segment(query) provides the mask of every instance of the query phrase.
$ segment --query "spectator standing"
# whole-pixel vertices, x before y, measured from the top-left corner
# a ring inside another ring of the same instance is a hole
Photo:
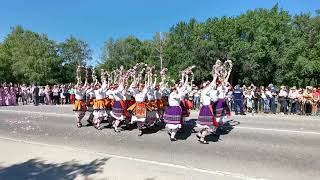
[[[259,95],[259,112],[264,112],[264,99],[262,97],[262,92],[266,93],[264,92],[266,91],[264,87],[265,86],[260,86],[259,93],[258,91]]]
[[[59,87],[56,85],[55,84],[52,90],[53,102],[54,106],[55,105],[59,104],[59,97],[60,93],[59,95],[60,92]]]
[[[230,110],[233,111],[234,110],[233,97],[233,91],[232,86],[229,86],[228,92],[227,93],[227,97],[226,95],[227,99],[227,104]]]
[[[45,94],[45,87],[40,87],[39,90],[39,102],[42,104],[44,104]]]
[[[66,100],[66,104],[70,104],[70,95],[69,90],[71,87],[71,85],[67,85],[69,86],[65,86],[65,94]]]
[[[312,88],[311,86],[307,86],[305,92],[303,93],[304,101],[304,110],[306,115],[311,115],[312,111],[312,101],[313,99]]]
[[[317,88],[314,88],[313,91],[313,101],[312,114],[315,115],[317,114],[319,101],[320,99],[320,95],[318,91],[317,92]]]
[[[271,83],[269,86],[272,96],[270,100],[271,113],[272,112],[274,114],[276,114],[277,104],[277,94],[276,89]]]
[[[287,90],[285,86],[281,86],[281,89],[278,96],[279,96],[278,100],[279,98],[280,108],[280,113],[287,114],[287,108],[288,104],[287,103],[287,99],[288,95]]]
[[[14,86],[16,94],[16,105],[18,105],[19,100],[22,96],[21,92],[21,88],[20,85],[16,85],[16,83]]]
[[[52,94],[51,89],[49,85],[48,84],[45,88],[44,92],[45,94],[45,102],[47,105],[51,105],[52,104],[52,100],[51,95]]]
[[[295,86],[291,88],[288,96],[289,97],[290,105],[290,114],[296,114],[297,112],[297,98],[298,94],[296,90],[296,87]]]
[[[72,84],[69,89],[70,99],[70,104],[74,104],[75,100],[75,92],[74,87]]]
[[[61,104],[62,105],[66,104],[66,91],[67,93],[65,85],[62,85],[60,91],[59,90],[60,94]]]
[[[39,102],[39,91],[40,91],[38,86],[35,85],[34,84],[32,93],[33,97],[34,105],[37,106],[38,106]]]
[[[235,113],[237,116],[240,112],[241,115],[244,115],[243,102],[243,92],[239,85],[236,85],[234,91],[233,90],[233,95],[234,105]]]
[[[21,91],[22,95],[22,104],[24,105],[28,104],[28,88],[24,83],[21,88],[22,93]]]
[[[300,88],[297,92],[297,114],[299,115],[303,115],[304,113],[304,100],[303,93],[303,89]]]
[[[193,95],[194,96],[193,103],[194,109],[198,109],[200,104],[200,93],[198,89],[198,87],[195,87]]]
[[[16,86],[11,84],[10,89],[10,94],[11,96],[10,101],[10,105],[15,106],[17,105],[17,101],[15,100],[17,100],[16,93]]]

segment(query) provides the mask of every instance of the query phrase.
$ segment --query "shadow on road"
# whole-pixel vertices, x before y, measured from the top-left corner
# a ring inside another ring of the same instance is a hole
[[[195,119],[191,119],[186,122],[188,123],[184,123],[182,126],[181,130],[176,134],[176,138],[179,140],[185,140],[189,137],[190,137],[192,133],[196,133],[196,130],[195,132],[194,128],[196,125],[196,121]]]
[[[216,132],[217,132],[217,134],[221,135],[225,135],[230,133],[234,128],[234,126],[236,126],[240,124],[240,122],[238,121],[230,120],[226,122],[223,125],[219,126],[219,127]]]
[[[90,175],[102,172],[102,166],[111,158],[104,158],[102,159],[98,159],[94,160],[87,164],[80,164],[76,161],[70,161],[62,163],[47,163],[46,161],[37,159],[31,159],[25,162],[7,167],[0,167],[0,179],[13,180],[23,179],[44,180],[57,180],[55,179],[71,180],[75,179],[78,175],[86,177]]]
[[[222,139],[220,139],[220,135],[226,135],[230,133],[234,128],[234,126],[236,126],[240,124],[240,122],[238,121],[230,120],[226,122],[217,129],[216,134],[210,134],[206,136],[206,141],[211,142],[217,142]],[[179,133],[177,133],[176,138],[180,140],[185,140],[189,137],[190,137],[192,133],[198,133],[195,131],[196,123],[197,119],[189,119],[182,127],[182,131]]]

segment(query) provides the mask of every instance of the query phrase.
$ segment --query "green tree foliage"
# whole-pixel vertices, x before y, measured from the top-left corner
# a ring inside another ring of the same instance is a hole
[[[45,34],[39,34],[29,30],[25,30],[20,26],[16,26],[12,31],[4,40],[0,45],[0,82],[29,83],[27,84],[35,83],[44,85],[48,83],[50,84],[57,83],[74,82],[75,66],[79,64],[84,65],[91,56],[91,52],[88,48],[88,45],[84,42],[76,39],[72,37],[59,44],[54,41],[49,39]]]
[[[87,43],[72,36],[71,37],[67,39],[63,42],[58,45],[60,57],[62,58],[62,66],[60,71],[61,71],[62,78],[63,76],[62,82],[74,82],[76,78],[76,74],[75,69],[77,69],[77,66],[86,66],[88,63],[92,58],[92,52]]]
[[[170,76],[177,79],[180,71],[190,65],[196,65],[195,74],[195,82],[200,82],[211,78],[211,69],[216,60],[220,59],[224,60],[229,59],[233,60],[234,64],[231,80],[233,84],[240,83],[249,84],[253,82],[258,85],[266,85],[270,83],[302,86],[309,85],[318,85],[320,80],[320,73],[319,69],[320,61],[320,14],[312,17],[308,14],[303,14],[292,16],[286,11],[279,9],[276,4],[272,9],[258,9],[247,12],[236,17],[232,17],[210,18],[203,22],[192,19],[188,22],[180,22],[173,26],[166,34],[164,42],[162,43],[164,64],[169,70]],[[100,66],[111,69],[123,65],[130,68],[134,63],[142,61],[154,65],[160,69],[159,48],[159,39],[156,34],[154,39],[145,41],[141,41],[133,36],[116,40],[109,40],[104,47]]]

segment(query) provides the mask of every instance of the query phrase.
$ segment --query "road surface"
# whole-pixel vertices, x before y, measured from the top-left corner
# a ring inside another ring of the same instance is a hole
[[[96,130],[91,126],[79,128],[76,127],[75,119],[70,106],[18,106],[16,107],[0,107],[0,145],[2,153],[0,153],[0,179],[143,179],[147,180],[170,179],[231,179],[256,180],[260,179],[283,180],[320,179],[320,117],[312,117],[276,115],[235,116],[233,121],[220,132],[221,136],[208,136],[209,145],[202,145],[197,141],[196,134],[191,131],[197,113],[193,113],[184,128],[184,132],[178,135],[178,141],[171,143],[165,130],[155,130],[139,137],[136,129],[123,131],[117,134],[111,129],[107,128],[100,131]]]

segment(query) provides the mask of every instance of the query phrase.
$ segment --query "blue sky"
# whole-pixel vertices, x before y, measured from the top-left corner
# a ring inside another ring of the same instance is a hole
[[[112,0],[50,0],[2,0],[0,4],[0,42],[10,32],[10,28],[20,24],[25,28],[40,33],[46,33],[51,40],[62,41],[71,35],[88,42],[91,48],[94,52],[93,57],[95,61],[99,59],[103,43],[110,38],[114,38],[125,37],[129,35],[134,35],[141,39],[151,39],[155,32],[165,32],[173,25],[180,21],[187,21],[193,17],[200,21],[203,21],[210,17],[235,16],[252,9],[259,8],[271,8],[276,2],[282,8],[293,14],[304,12],[309,12],[314,14],[316,9],[320,9],[320,0]]]

